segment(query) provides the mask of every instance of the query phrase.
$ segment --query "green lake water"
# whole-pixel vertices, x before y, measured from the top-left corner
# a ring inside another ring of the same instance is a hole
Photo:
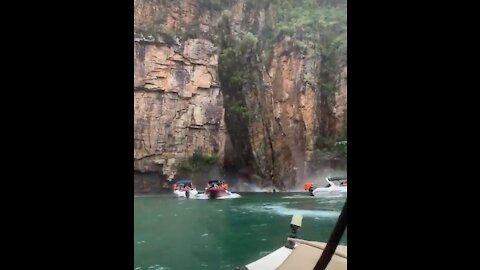
[[[136,270],[150,270],[231,269],[252,262],[284,245],[290,231],[289,226],[293,214],[303,214],[303,223],[297,237],[308,240],[327,242],[345,201],[345,197],[329,198],[316,198],[308,196],[304,193],[240,193],[241,198],[218,200],[202,200],[177,198],[172,194],[164,194],[152,196],[137,196],[134,200],[134,266]],[[340,244],[347,245],[346,231]]]

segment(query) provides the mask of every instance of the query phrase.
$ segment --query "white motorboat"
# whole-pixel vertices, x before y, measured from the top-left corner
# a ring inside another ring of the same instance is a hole
[[[315,188],[314,187],[312,183],[305,183],[304,188],[309,191],[310,195],[313,196],[322,196],[341,195],[345,195],[347,192],[347,178],[345,177],[328,177],[324,180],[326,180],[327,184],[325,187],[321,187]]]
[[[177,197],[190,198],[191,196],[193,197],[197,195],[198,191],[194,188],[191,180],[181,180],[176,182],[173,186],[174,191],[173,192]]]

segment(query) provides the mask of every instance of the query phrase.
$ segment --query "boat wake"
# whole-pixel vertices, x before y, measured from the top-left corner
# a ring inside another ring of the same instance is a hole
[[[306,195],[295,195],[291,196],[287,196],[281,197],[284,199],[308,199],[313,197],[314,196]]]
[[[331,218],[336,218],[340,215],[340,211],[318,210],[309,210],[293,208],[288,208],[282,205],[252,205],[248,206],[245,206],[246,209],[253,212],[260,212],[271,213],[283,216],[291,216],[295,214],[299,214],[305,217],[312,217],[321,219],[324,218],[330,219]]]
[[[157,264],[155,265],[150,266],[149,265],[148,270],[168,270],[172,268],[168,267],[164,267]],[[141,267],[136,267],[135,270],[140,270],[144,269],[140,266]]]
[[[236,193],[232,193],[229,195],[217,198],[218,199],[229,199],[240,198],[241,196],[241,195]]]
[[[338,194],[336,195],[329,195],[323,197],[325,198],[344,198],[347,196],[342,194]]]
[[[345,198],[346,196],[346,194],[336,193],[332,194],[327,194],[315,196],[305,195],[298,195],[284,196],[281,198],[286,199],[320,199],[318,198],[326,199]]]
[[[194,196],[191,196],[190,199],[205,200],[209,199],[207,194],[203,193],[200,193]],[[229,194],[231,195],[223,196],[215,199],[231,199],[240,198],[241,196],[240,194],[234,193]]]

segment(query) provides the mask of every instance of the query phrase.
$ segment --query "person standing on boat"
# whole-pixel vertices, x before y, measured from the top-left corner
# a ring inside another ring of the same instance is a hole
[[[188,198],[189,198],[190,192],[190,187],[188,184],[187,187],[186,185],[184,189],[185,193],[185,197]]]
[[[304,190],[309,192],[310,195],[313,196],[313,189],[314,191],[313,183],[309,182],[308,182],[304,184]]]

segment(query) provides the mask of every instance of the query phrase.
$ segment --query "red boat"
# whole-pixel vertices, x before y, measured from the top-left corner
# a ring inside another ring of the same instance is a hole
[[[205,192],[207,195],[209,199],[215,199],[226,196],[230,195],[230,193],[228,190],[228,186],[224,181],[220,180],[212,180],[208,182],[208,187]]]

